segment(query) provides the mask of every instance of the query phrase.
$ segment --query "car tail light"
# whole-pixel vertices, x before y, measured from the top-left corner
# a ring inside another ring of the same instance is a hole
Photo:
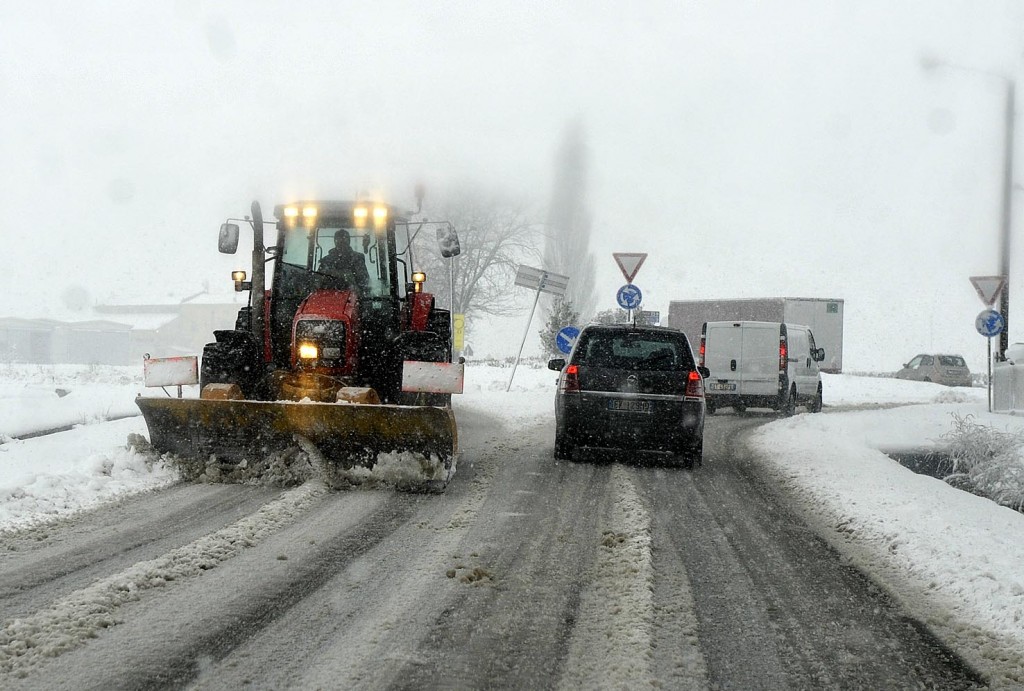
[[[579,367],[573,364],[566,367],[562,384],[562,390],[564,393],[577,392],[581,392],[578,375],[579,371]]]
[[[779,345],[779,370],[784,372],[787,368],[788,354],[785,337],[781,337]]]
[[[706,337],[706,335],[702,333],[701,337],[699,349],[699,366],[705,366]]]
[[[699,372],[695,371],[689,372],[685,389],[685,396],[689,398],[693,397],[700,398],[704,398],[704,387],[703,380]]]

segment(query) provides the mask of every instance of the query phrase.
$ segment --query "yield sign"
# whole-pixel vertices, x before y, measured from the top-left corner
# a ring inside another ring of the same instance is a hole
[[[989,306],[993,304],[1005,285],[1005,276],[977,276],[969,278],[975,288],[977,293],[984,303]]]
[[[631,283],[647,257],[647,253],[613,253],[613,256],[626,280],[628,284]]]

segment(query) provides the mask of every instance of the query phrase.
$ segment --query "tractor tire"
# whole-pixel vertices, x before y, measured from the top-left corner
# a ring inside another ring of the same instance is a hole
[[[234,374],[235,363],[232,362],[228,347],[221,343],[208,343],[204,348],[200,370],[200,392],[208,383],[223,384],[238,383],[233,376]]]

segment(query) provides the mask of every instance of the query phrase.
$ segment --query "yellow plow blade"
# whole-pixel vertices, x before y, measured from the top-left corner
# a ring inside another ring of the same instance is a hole
[[[326,480],[332,484],[354,484],[374,479],[405,484],[410,467],[423,483],[443,486],[454,471],[457,443],[455,420],[450,408],[399,405],[270,401],[152,398],[138,397],[136,401],[146,421],[152,445],[156,451],[203,463],[214,458],[223,465],[233,466],[257,463],[270,455],[299,447],[323,466]]]

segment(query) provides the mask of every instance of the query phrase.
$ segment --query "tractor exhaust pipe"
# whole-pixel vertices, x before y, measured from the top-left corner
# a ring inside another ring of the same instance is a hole
[[[265,329],[265,321],[264,306],[266,289],[265,266],[265,250],[263,234],[263,217],[259,202],[254,200],[251,206],[252,223],[254,235],[254,240],[252,254],[252,279],[250,295],[250,301],[252,320],[251,320],[253,332],[260,347],[262,357]]]

